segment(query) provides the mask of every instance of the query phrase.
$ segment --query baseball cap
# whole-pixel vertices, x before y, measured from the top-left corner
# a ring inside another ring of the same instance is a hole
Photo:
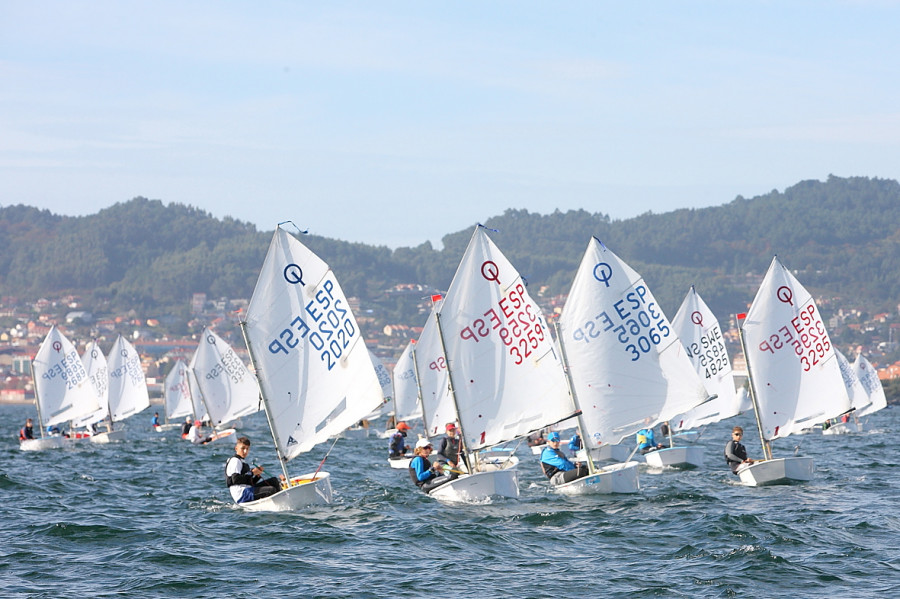
[[[560,441],[561,439],[560,434],[557,432],[551,432],[547,437],[547,441]]]
[[[432,444],[428,438],[420,438],[416,443],[415,448],[418,449],[418,448],[433,447]]]
[[[397,424],[396,429],[400,431],[409,430],[410,430],[410,426],[405,422],[402,422],[402,421]]]
[[[456,428],[455,424],[451,422],[446,424],[445,428],[447,431],[456,429]]]

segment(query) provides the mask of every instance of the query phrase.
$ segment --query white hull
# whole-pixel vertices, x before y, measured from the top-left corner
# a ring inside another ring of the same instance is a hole
[[[537,445],[531,446],[531,451],[533,455],[540,455],[545,447],[546,447],[546,444],[540,444],[542,445]]]
[[[682,468],[693,468],[703,466],[703,451],[702,447],[694,446],[676,446],[678,447],[666,448],[650,452],[644,455],[647,464],[654,467],[661,468],[665,467]]]
[[[848,422],[843,422],[831,425],[829,428],[821,430],[823,435],[837,435],[862,432],[862,428],[861,423],[850,421]]]
[[[355,439],[368,438],[370,435],[370,428],[351,428],[345,430],[338,435],[339,438],[351,439]]]
[[[389,464],[392,469],[408,469],[413,456],[396,459],[388,459]]]
[[[814,468],[813,457],[791,457],[756,462],[739,468],[738,473],[741,480],[744,484],[751,486],[759,486],[777,484],[785,484],[812,480]]]
[[[20,440],[20,451],[41,451],[51,449],[61,448],[64,446],[66,439],[60,436],[52,436],[43,438]]]
[[[497,456],[492,456],[484,454],[479,454],[478,462],[480,465],[479,471],[486,472],[500,470],[513,469],[517,467],[519,460],[516,456],[505,456],[501,455]]]
[[[113,431],[96,433],[89,438],[92,443],[105,444],[107,443],[124,441],[126,438],[126,431],[123,429]]]
[[[156,432],[163,432],[168,430],[177,429],[181,427],[181,423],[170,423],[168,424],[164,424],[153,427]]]
[[[220,431],[216,431],[212,436],[211,442],[225,442],[229,441],[234,442],[236,435],[236,430],[232,428]]]
[[[328,504],[332,502],[332,489],[330,481],[330,474],[326,472],[318,472],[313,483],[311,479],[312,473],[297,477],[291,479],[292,486],[273,495],[259,500],[237,504],[237,506],[247,511],[256,512],[269,512],[292,511],[313,505]]]
[[[635,461],[631,461],[623,463],[609,465],[597,471],[593,474],[561,485],[554,486],[553,490],[558,493],[568,495],[635,493],[639,491],[638,467],[639,463]]]
[[[482,503],[493,497],[501,497],[518,498],[519,494],[517,475],[517,468],[509,468],[465,475],[432,490],[429,495],[440,501]]]

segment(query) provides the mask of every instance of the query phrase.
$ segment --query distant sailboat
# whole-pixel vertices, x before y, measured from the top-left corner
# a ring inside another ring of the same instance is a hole
[[[98,399],[74,345],[53,325],[42,343],[32,363],[32,371],[35,393],[35,401],[41,438],[20,440],[20,449],[24,451],[36,451],[62,447],[65,438],[60,435],[47,436],[45,428],[70,421],[95,411],[99,408]]]
[[[99,408],[91,413],[72,421],[72,429],[85,428],[92,437],[100,433],[96,429],[96,425],[108,419],[109,415],[109,371],[106,358],[95,340],[86,344],[81,359],[91,384],[94,389],[98,399]]]
[[[812,457],[773,458],[771,442],[802,431],[817,423],[840,415],[850,410],[850,403],[841,374],[838,360],[820,313],[811,295],[775,257],[771,264],[748,312],[737,316],[742,344],[747,363],[751,394],[765,459],[738,468],[738,473],[743,483],[753,486],[812,480],[814,466]]]
[[[692,285],[672,322],[672,327],[684,346],[688,357],[703,383],[708,394],[712,399],[685,413],[677,415],[669,420],[670,443],[690,434],[698,435],[695,429],[741,414],[742,404],[735,387],[732,365],[718,320]],[[694,451],[699,453],[701,449],[697,447]]]
[[[395,418],[398,422],[422,418],[422,410],[419,395],[419,386],[417,380],[414,355],[416,347],[416,340],[411,340],[403,351],[392,372],[392,378]]]
[[[857,411],[862,409],[871,403],[867,391],[859,379],[853,366],[841,351],[835,348],[836,355],[844,383],[850,402],[850,407],[853,412],[842,415],[840,420],[830,420],[822,424],[822,433],[826,435],[846,434],[860,431],[859,421],[854,417]]]
[[[332,499],[331,475],[319,470],[293,479],[287,472],[287,463],[347,428],[377,408],[383,401],[381,389],[359,327],[339,283],[328,265],[279,225],[271,242],[242,326],[246,343],[257,374],[268,421],[279,460],[288,484],[285,489],[269,497],[237,505],[249,511],[295,510],[314,503],[330,503]]]
[[[876,371],[871,364],[862,354],[858,354],[853,364],[853,369],[868,395],[870,403],[859,408],[855,414],[858,419],[862,418],[887,407],[887,403],[885,393],[881,382]]]
[[[109,413],[111,423],[121,422],[133,415],[138,413],[148,408],[150,404],[147,386],[139,355],[135,349],[123,336],[119,334],[110,351],[108,359],[109,377]],[[97,434],[90,439],[94,442],[106,442],[124,439],[124,430],[119,429]]]
[[[211,423],[219,431],[212,435],[211,440],[226,439],[236,432],[230,425],[240,418],[258,412],[261,406],[259,386],[256,378],[243,362],[231,346],[207,326],[201,335],[200,342],[191,362],[190,367],[200,391],[202,403],[205,407]]]

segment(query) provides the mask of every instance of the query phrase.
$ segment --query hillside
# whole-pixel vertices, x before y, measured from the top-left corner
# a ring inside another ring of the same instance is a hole
[[[826,182],[804,181],[785,190],[750,199],[740,197],[722,206],[645,215],[613,222],[601,212],[571,211],[542,215],[511,209],[483,223],[499,231],[491,236],[532,285],[549,286],[549,294],[565,293],[591,234],[596,236],[643,275],[668,313],[673,314],[692,283],[717,314],[729,314],[751,302],[758,280],[775,253],[813,293],[839,298],[838,303],[871,311],[894,311],[900,291],[900,184],[892,180],[829,177]],[[209,297],[249,298],[272,233],[230,218],[219,219],[189,206],[136,198],[85,217],[65,217],[22,205],[0,207],[0,295],[25,300],[75,293],[99,307],[174,314],[187,310],[191,294],[204,291]],[[302,241],[330,263],[348,294],[379,305],[391,317],[400,322],[414,318],[414,304],[386,296],[385,290],[401,283],[420,283],[440,289],[447,288],[472,229],[446,234],[441,251],[428,244],[395,250],[304,235]]]

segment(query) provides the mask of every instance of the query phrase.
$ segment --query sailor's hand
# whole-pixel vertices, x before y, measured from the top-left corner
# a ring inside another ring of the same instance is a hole
[[[262,472],[263,472],[263,468],[258,466],[251,469],[251,473],[257,476],[261,476]]]

